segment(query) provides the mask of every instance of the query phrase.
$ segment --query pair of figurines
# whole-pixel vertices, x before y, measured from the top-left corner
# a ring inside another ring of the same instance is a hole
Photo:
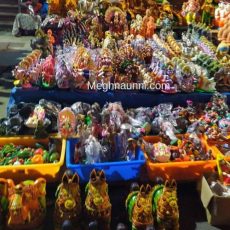
[[[0,178],[0,196],[1,202],[0,209],[0,213],[2,220],[2,224],[6,225],[8,229],[16,230],[35,229],[41,226],[44,220],[46,213],[46,181],[44,178],[40,178],[35,181],[30,180],[22,182],[16,185],[12,179],[6,179]]]
[[[126,208],[128,213],[129,219],[132,225],[132,230],[153,229],[151,228],[156,227],[159,229],[170,229],[179,230],[179,212],[177,200],[177,188],[176,181],[172,180],[171,182],[167,180],[163,186],[163,184],[152,187],[149,185],[139,187],[139,185],[135,183],[131,185],[131,191],[126,200]]]
[[[76,173],[74,174],[70,171],[66,171],[62,177],[62,181],[58,188],[56,192],[56,197],[54,217],[55,227],[56,230],[61,229],[67,225],[68,226],[78,230],[84,229],[82,221],[83,214],[86,217],[89,227],[93,225],[100,226],[100,229],[108,230],[110,229],[111,215],[111,206],[110,199],[108,193],[108,188],[104,171],[97,171],[94,169],[91,173],[89,182],[86,186],[85,193],[86,191],[86,197],[83,210],[82,203],[79,182],[79,177]]]

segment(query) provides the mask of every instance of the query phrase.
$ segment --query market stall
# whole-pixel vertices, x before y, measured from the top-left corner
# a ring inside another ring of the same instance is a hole
[[[189,0],[180,5],[165,1],[125,1],[51,0],[49,14],[42,24],[31,44],[33,51],[22,60],[11,72],[15,78],[7,109],[6,117],[0,120],[0,180],[2,200],[0,210],[3,217],[1,225],[11,229],[34,229],[42,225],[44,229],[154,229],[179,229],[181,224],[180,216],[184,216],[177,198],[177,185],[179,193],[183,193],[183,182],[198,182],[202,180],[201,199],[207,211],[208,220],[211,224],[230,225],[228,216],[216,219],[209,205],[211,198],[205,201],[206,191],[211,191],[229,202],[229,168],[230,97],[229,10],[230,6],[228,2]],[[50,216],[54,219],[54,223],[45,225]],[[218,215],[229,210],[223,208]]]

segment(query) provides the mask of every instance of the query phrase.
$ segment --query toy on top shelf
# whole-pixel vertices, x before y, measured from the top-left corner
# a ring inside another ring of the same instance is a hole
[[[50,55],[53,55],[53,41],[51,41],[51,36],[50,31],[48,34],[44,34],[46,33],[41,29],[38,29],[35,34],[35,38],[31,40],[31,48],[34,50],[41,50],[42,54],[41,57],[44,58],[45,58]]]
[[[127,30],[127,23],[125,14],[123,10],[122,10],[118,7],[110,7],[106,10],[105,15],[105,20],[108,24],[109,25],[109,29],[114,38],[118,39],[122,37],[124,32]]]
[[[215,6],[213,4],[213,0],[205,0],[203,5],[201,6],[202,14],[202,23],[206,24],[206,25],[210,26],[212,25],[212,21],[214,17],[215,10]]]
[[[228,19],[229,21],[230,9],[230,3],[226,1],[220,1],[217,8],[215,10],[215,25],[219,27],[223,27],[227,21]]]
[[[62,229],[61,227],[66,223],[64,222],[69,221],[74,228],[75,229],[81,229],[80,227],[82,211],[81,201],[81,197],[79,183],[79,178],[77,174],[73,174],[72,172],[68,170],[64,174],[62,178],[62,181],[58,187],[56,193],[56,198],[54,215],[55,229]]]
[[[143,19],[141,15],[137,14],[135,19],[132,20],[130,26],[130,34],[134,35],[135,36],[140,34],[142,29],[143,21]]]
[[[188,2],[184,2],[182,6],[182,14],[185,18],[188,25],[192,24],[192,23],[196,22],[196,20],[197,14],[200,9],[200,4],[198,0],[189,0]]]
[[[39,49],[35,49],[37,50],[32,51],[32,53],[25,57],[15,68],[12,72],[12,73],[15,78],[14,84],[17,86],[20,86],[24,88],[28,88],[32,87],[31,83],[36,83],[38,80],[40,76],[41,70],[41,66],[39,63],[42,53]]]
[[[106,230],[110,230],[111,214],[111,206],[110,199],[108,193],[108,185],[106,182],[106,176],[103,170],[101,171],[97,171],[94,169],[91,173],[89,182],[86,187],[85,192],[86,190],[86,198],[85,203],[86,213],[89,223],[89,224],[95,221],[97,221],[98,225],[101,229]]]
[[[155,19],[152,15],[152,13],[150,9],[147,9],[146,12],[145,16],[143,18],[141,33],[141,35],[147,39],[151,39],[154,33],[156,28]]]
[[[76,51],[73,66],[73,74],[75,86],[75,88],[85,89],[89,88],[88,87],[87,83],[89,82],[92,84],[95,80],[95,73],[96,67],[91,55],[89,51],[83,46],[79,46]]]

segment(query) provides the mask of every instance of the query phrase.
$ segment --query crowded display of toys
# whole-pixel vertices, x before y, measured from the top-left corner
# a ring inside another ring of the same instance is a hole
[[[181,210],[177,190],[181,183],[190,181],[202,184],[199,193],[205,209],[209,207],[204,199],[208,193],[230,201],[230,113],[229,109],[230,97],[230,2],[219,0],[186,0],[177,5],[174,1],[148,0],[135,1],[131,0],[49,0],[49,13],[42,22],[31,42],[32,51],[13,68],[14,85],[5,117],[0,119],[0,225],[9,229],[47,229],[46,225],[55,230],[68,229],[81,230],[94,229],[107,230],[114,229],[125,230],[170,229],[179,230]],[[229,209],[225,209],[216,202],[213,206],[217,210],[224,210],[225,216],[220,213],[214,214],[222,217],[215,223],[211,211],[207,212],[208,223],[215,225],[230,225]],[[118,190],[111,195],[114,186],[123,190],[122,184],[131,187],[122,198]],[[119,203],[120,216],[113,216]],[[51,224],[46,221],[47,216],[52,219]]]

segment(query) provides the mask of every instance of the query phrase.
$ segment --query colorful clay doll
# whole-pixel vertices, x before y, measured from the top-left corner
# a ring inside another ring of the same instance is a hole
[[[146,14],[143,19],[142,27],[141,31],[141,35],[147,39],[151,39],[153,35],[156,28],[155,20],[150,9],[147,9],[146,12]]]
[[[189,0],[188,2],[184,2],[182,6],[182,14],[185,18],[188,25],[189,25],[195,22],[196,21],[196,17],[198,12],[200,9],[200,5],[199,0]]]
[[[153,204],[152,189],[150,185],[145,186],[143,184],[141,187],[137,187],[137,190],[131,191],[126,200],[126,208],[128,212],[129,220],[131,222],[132,226],[132,230],[147,229],[147,227],[153,227],[154,223],[154,209]]]
[[[130,27],[130,34],[133,34],[135,36],[139,34],[140,34],[143,23],[143,19],[141,15],[137,14],[135,19],[133,20],[132,21]]]
[[[8,228],[13,230],[16,229],[35,229],[42,225],[46,212],[46,179],[40,178],[35,181],[24,181],[17,185],[15,185],[12,179],[7,180],[8,196],[9,205],[8,207],[7,222],[6,224]]]
[[[203,10],[202,15],[202,23],[207,24],[205,25],[211,26],[212,22],[213,17],[214,19],[214,14],[215,8],[213,4],[213,0],[205,0],[204,4],[202,5],[201,10]]]
[[[111,214],[111,206],[110,199],[108,193],[108,186],[106,182],[106,179],[104,171],[97,171],[94,169],[91,173],[89,182],[86,187],[85,192],[86,190],[86,197],[85,204],[86,212],[88,219],[89,223],[96,221],[100,227],[100,229],[106,230],[110,230]]]
[[[84,47],[83,46],[79,46],[76,51],[75,56],[73,67],[73,71],[75,86],[75,88],[85,89],[85,90],[89,88],[88,85],[89,81],[92,84],[95,80],[95,71],[96,67],[94,62],[89,51]]]
[[[176,181],[172,179],[172,182],[166,181],[164,185],[157,185],[153,188],[149,185],[140,187],[136,184],[131,186],[131,191],[126,200],[126,207],[129,217],[129,219],[132,225],[132,230],[139,230],[151,228],[155,227],[158,229],[170,229],[179,230],[179,213],[177,199],[177,188]]]
[[[70,137],[74,135],[75,133],[76,124],[76,120],[75,115],[71,109],[66,107],[67,108],[65,108],[59,112],[58,117],[58,128],[60,135],[64,138]]]
[[[226,1],[220,1],[217,8],[215,10],[215,25],[219,27],[223,27],[228,19],[228,18],[230,14],[230,3]]]
[[[109,29],[112,35],[116,38],[121,38],[125,30],[126,32],[127,28],[127,25],[125,13],[119,8],[117,7],[109,7],[106,12],[105,15],[105,20],[109,25]]]
[[[170,182],[166,180],[165,184],[163,185],[158,185],[154,187],[152,195],[153,200],[153,204],[154,210],[156,214],[156,226],[160,229],[170,229],[179,230],[179,213],[177,197],[177,185],[175,180],[172,180],[170,184]]]
[[[74,174],[70,171],[66,171],[63,176],[61,184],[58,187],[56,193],[56,198],[54,216],[55,230],[62,229],[61,227],[65,224],[65,222],[69,221],[74,228],[75,229],[81,229],[80,225],[81,219],[81,213],[82,209],[81,204],[81,199],[79,183],[79,178],[77,174],[76,173]]]

